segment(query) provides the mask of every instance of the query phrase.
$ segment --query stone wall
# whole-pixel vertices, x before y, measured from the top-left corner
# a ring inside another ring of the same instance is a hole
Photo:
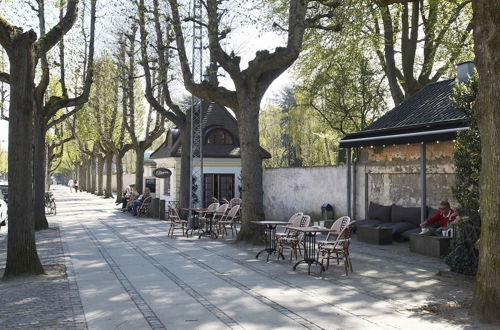
[[[263,175],[264,197],[264,204],[266,219],[279,220],[287,220],[294,213],[300,211],[310,215],[315,220],[320,218],[321,212],[321,205],[326,202],[334,205],[335,216],[338,216],[347,214],[347,195],[346,188],[347,166],[341,166],[335,167],[330,167],[279,168],[275,169],[265,169]]]
[[[381,147],[365,148],[361,150],[359,165],[367,174],[368,184],[368,200],[387,205],[394,203],[403,206],[420,206],[421,202],[420,189],[420,164],[421,144],[412,144],[410,145],[400,145]],[[427,163],[427,204],[436,207],[442,199],[447,199],[454,204],[451,188],[454,184],[453,149],[453,142],[448,141],[439,143],[430,143],[426,145]]]
[[[360,150],[360,160],[353,165],[352,176],[352,219],[363,219],[370,201],[386,205],[395,204],[405,206],[420,206],[420,164],[421,144],[365,148]],[[299,210],[311,215],[313,219],[319,219],[321,214],[321,206],[325,201],[335,206],[335,218],[347,214],[347,166],[331,166],[325,167],[288,168],[265,169],[263,178],[264,194],[264,204],[266,219],[279,220],[285,220]],[[453,142],[430,143],[427,146],[427,204],[436,208],[441,200],[448,199],[453,206],[457,206],[450,189],[454,185],[453,148]]]

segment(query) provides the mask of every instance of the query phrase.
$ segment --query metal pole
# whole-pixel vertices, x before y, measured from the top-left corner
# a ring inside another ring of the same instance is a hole
[[[347,147],[346,151],[346,155],[347,173],[347,214],[350,218],[352,216],[351,207],[351,185],[352,181],[351,174],[351,149]]]
[[[421,205],[421,223],[425,220],[426,216],[426,197],[427,199],[426,192],[426,145],[423,141],[421,144],[421,159],[420,168],[421,166],[420,175],[420,185]]]
[[[189,203],[191,207],[196,207],[203,202],[203,155],[202,148],[203,144],[202,123],[202,102],[192,94],[191,103],[191,122],[190,165],[190,180]],[[202,59],[203,46],[202,29],[201,20],[202,22],[202,7],[201,0],[192,0],[193,33],[192,48],[192,69],[193,79],[195,83],[202,83],[203,72],[202,68],[203,64]],[[193,197],[194,194],[201,197],[197,201]]]

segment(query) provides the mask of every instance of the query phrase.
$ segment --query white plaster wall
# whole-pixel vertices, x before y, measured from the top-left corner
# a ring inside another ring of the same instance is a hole
[[[269,169],[265,169],[263,173],[264,199],[264,206],[266,219],[273,220],[286,220],[294,213],[300,211],[310,215],[314,221],[321,217],[321,205],[326,202],[331,203],[334,207],[335,218],[347,214],[347,166],[333,166],[328,167],[287,168]],[[356,202],[359,206],[360,201],[364,206],[364,187],[363,182],[358,182],[358,196]]]

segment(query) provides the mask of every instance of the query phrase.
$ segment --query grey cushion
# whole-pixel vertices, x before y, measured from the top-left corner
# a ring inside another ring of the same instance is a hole
[[[391,218],[393,223],[408,222],[416,226],[419,226],[421,222],[420,216],[421,214],[421,209],[418,207],[404,207],[396,205],[393,205],[391,211]]]
[[[355,232],[356,230],[358,225],[378,225],[382,223],[380,220],[372,219],[363,219],[365,220],[360,220],[355,222],[353,225],[353,228]]]
[[[397,223],[384,223],[380,224],[380,227],[385,228],[390,228],[392,229],[392,233],[393,239],[400,239],[402,233],[415,227],[416,226],[408,222],[399,222]]]
[[[401,238],[404,240],[408,240],[410,239],[410,235],[415,234],[417,234],[421,232],[421,228],[420,227],[418,228],[414,228],[406,231],[401,234]]]
[[[383,222],[391,222],[391,211],[392,207],[391,205],[387,206],[381,205],[376,203],[370,202],[368,213],[368,219],[375,219],[379,220]]]

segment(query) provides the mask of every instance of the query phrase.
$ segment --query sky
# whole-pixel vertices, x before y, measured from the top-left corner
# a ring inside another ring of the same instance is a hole
[[[226,51],[233,51],[242,58],[241,62],[242,70],[246,67],[249,60],[253,59],[256,51],[265,49],[272,50],[277,46],[283,46],[285,41],[283,37],[272,31],[264,31],[260,27],[247,26],[243,27],[236,27],[229,37],[226,47]],[[110,32],[109,26],[119,26],[122,14],[115,12],[111,6],[105,4],[99,10],[96,37],[96,47],[97,51],[109,48],[108,44],[112,43],[115,36],[113,32]],[[11,2],[12,6],[20,6],[19,9],[12,18],[13,11],[0,2],[0,17],[11,16],[14,24],[26,26],[28,24],[35,29],[36,25],[32,13],[28,6]],[[273,103],[276,94],[286,86],[291,84],[292,77],[288,71],[278,78],[270,87],[264,97],[261,106],[265,107]],[[0,148],[6,149],[8,138],[8,123],[0,119]],[[220,77],[221,85],[232,89],[232,83],[228,77]],[[51,26],[51,21],[58,19],[55,12],[47,12],[47,26]],[[182,94],[186,93],[180,83],[177,89],[179,94],[177,98],[180,99]],[[68,36],[68,42],[73,38],[79,38],[77,34],[73,36]],[[255,20],[258,22],[265,22],[265,18],[260,20]],[[110,1],[107,3],[112,3],[115,1]],[[51,7],[46,5],[46,9]],[[46,1],[50,4],[50,0]]]

